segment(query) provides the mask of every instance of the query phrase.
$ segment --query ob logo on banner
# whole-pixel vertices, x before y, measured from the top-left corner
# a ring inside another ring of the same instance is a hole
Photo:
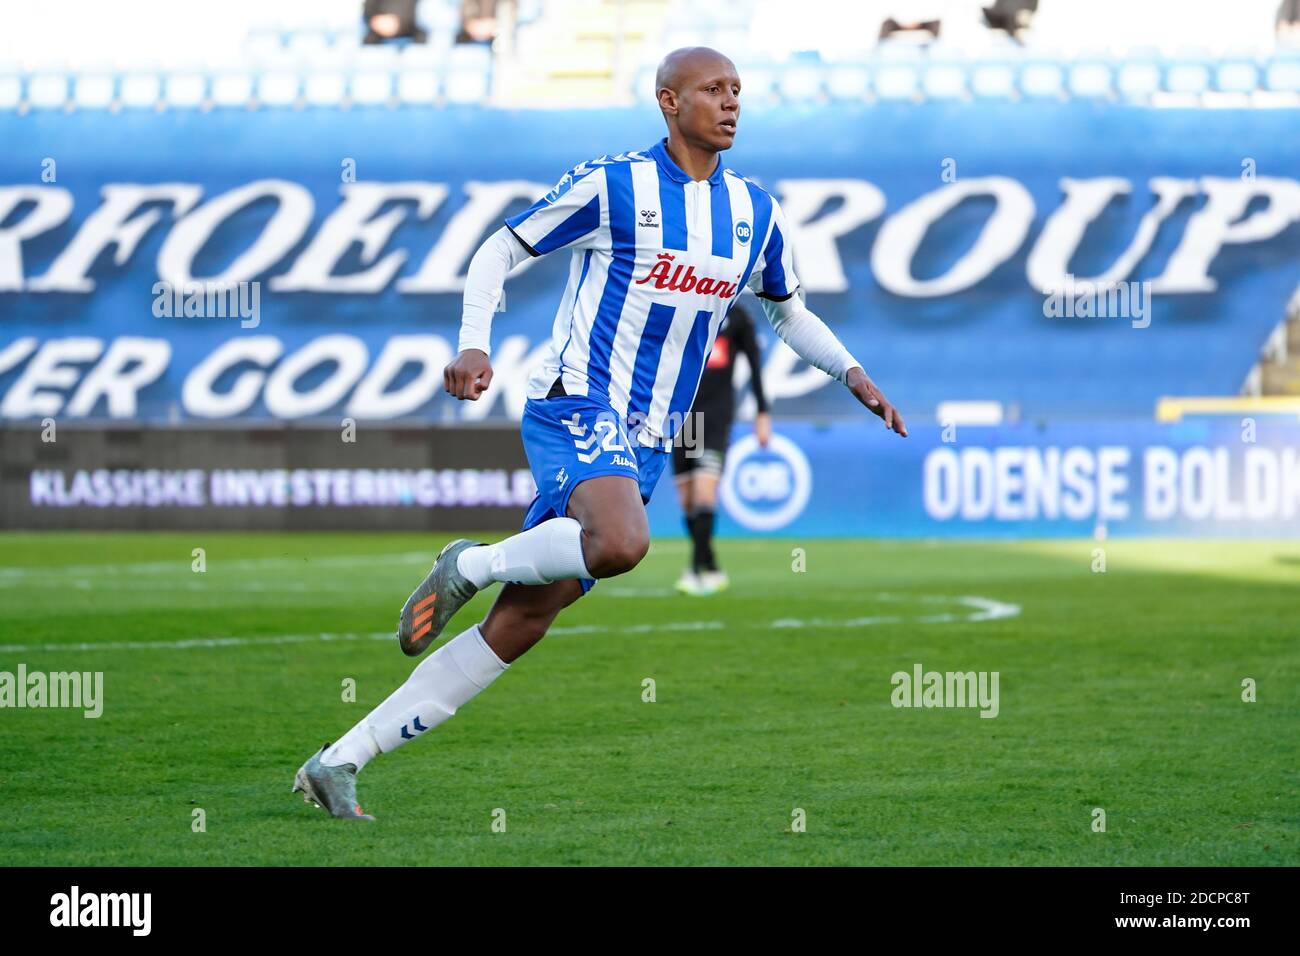
[[[736,442],[729,454],[720,489],[720,499],[728,514],[744,527],[756,531],[772,531],[786,526],[802,514],[810,498],[812,487],[812,471],[806,456],[794,442],[774,433],[766,450],[760,446],[755,436],[751,434]]]

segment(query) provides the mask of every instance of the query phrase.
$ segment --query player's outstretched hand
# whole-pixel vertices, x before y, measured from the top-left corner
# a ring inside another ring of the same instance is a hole
[[[903,437],[908,437],[902,416],[877,387],[861,368],[853,368],[848,374],[846,381],[847,386],[857,399],[872,412],[883,419],[885,426]]]
[[[487,354],[477,349],[467,349],[460,352],[457,356],[444,370],[444,386],[446,391],[458,399],[475,401],[489,387],[493,374]]]
[[[769,413],[765,412],[761,412],[756,415],[754,424],[756,437],[761,447],[766,448],[771,440],[772,431],[771,418]]]

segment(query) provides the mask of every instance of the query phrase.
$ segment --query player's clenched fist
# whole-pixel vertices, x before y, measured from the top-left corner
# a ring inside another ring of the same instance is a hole
[[[475,401],[489,387],[493,374],[487,354],[477,349],[466,349],[458,354],[456,358],[444,368],[444,386],[446,391],[458,399]]]

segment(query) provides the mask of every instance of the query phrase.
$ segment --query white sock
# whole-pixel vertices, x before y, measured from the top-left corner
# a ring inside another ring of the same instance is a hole
[[[483,640],[479,627],[475,625],[444,644],[418,665],[403,685],[359,722],[324,755],[321,762],[330,767],[352,762],[359,770],[377,754],[391,751],[438,725],[456,713],[457,709],[484,689],[508,668]]]
[[[559,580],[591,577],[583,558],[581,539],[582,528],[578,521],[565,517],[556,517],[495,544],[465,549],[458,557],[458,570],[477,587],[482,588],[493,582],[515,583],[533,585],[546,584]]]

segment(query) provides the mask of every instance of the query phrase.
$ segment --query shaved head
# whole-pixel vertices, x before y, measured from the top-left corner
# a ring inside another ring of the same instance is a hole
[[[655,80],[656,92],[667,88],[676,93],[682,92],[683,85],[699,72],[707,72],[720,66],[729,67],[734,74],[734,66],[729,58],[717,51],[707,47],[683,47],[675,50],[666,55],[658,66]]]

